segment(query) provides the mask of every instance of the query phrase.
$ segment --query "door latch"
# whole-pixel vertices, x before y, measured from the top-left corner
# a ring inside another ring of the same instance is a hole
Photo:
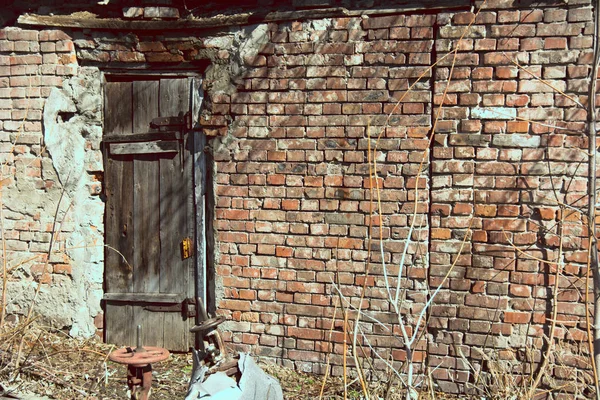
[[[184,260],[191,257],[193,253],[193,249],[192,240],[188,237],[187,237],[182,240],[181,244],[181,248],[182,258]]]
[[[196,317],[196,300],[193,298],[185,298],[182,302],[170,304],[154,304],[145,306],[144,309],[145,310],[153,312],[172,312],[181,313],[184,320],[188,318],[192,318]]]

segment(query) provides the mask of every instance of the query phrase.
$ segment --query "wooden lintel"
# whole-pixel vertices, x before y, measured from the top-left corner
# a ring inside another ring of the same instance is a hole
[[[148,31],[178,30],[215,28],[236,25],[244,25],[265,22],[286,21],[309,18],[322,18],[348,15],[348,10],[339,7],[330,9],[316,10],[306,10],[283,12],[274,12],[265,14],[253,12],[230,15],[218,15],[213,17],[175,20],[130,20],[106,18],[82,18],[60,15],[48,15],[25,14],[18,17],[18,23],[24,25],[78,28],[85,29],[103,29],[107,30]]]
[[[470,0],[439,0],[423,2],[397,1],[398,5],[391,5],[387,8],[359,9],[349,9],[342,7],[287,11],[274,11],[270,12],[258,11],[246,12],[230,15],[218,15],[211,17],[200,17],[176,20],[132,20],[109,18],[84,18],[65,15],[49,15],[23,14],[18,19],[18,23],[24,25],[71,28],[134,31],[163,31],[205,29],[272,22],[280,22],[323,18],[344,17],[352,17],[366,15],[379,15],[428,10],[437,10],[462,9],[470,5]]]

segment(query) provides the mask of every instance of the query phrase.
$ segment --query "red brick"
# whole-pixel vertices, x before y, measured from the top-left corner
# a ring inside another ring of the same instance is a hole
[[[450,239],[451,235],[451,231],[450,229],[438,228],[432,228],[431,233],[431,239]]]
[[[396,26],[402,26],[405,24],[406,18],[403,14],[398,16],[378,17],[373,17],[367,18],[362,20],[363,29],[378,29],[391,27]]]
[[[563,37],[560,37],[556,38],[545,38],[544,43],[544,49],[566,49],[567,47],[567,39]]]
[[[504,312],[504,322],[514,324],[524,324],[528,323],[531,319],[531,314],[526,312],[511,312],[508,311]]]
[[[531,297],[531,287],[529,286],[523,285],[511,284],[510,287],[510,294],[517,297],[524,297],[528,298]]]
[[[343,238],[339,238],[339,239],[336,244],[337,246],[335,247],[338,247],[342,249],[346,248],[351,249],[362,249],[363,247],[363,240],[361,239]]]
[[[156,53],[150,52],[145,53],[145,58],[147,62],[155,63],[166,62],[166,63],[183,62],[185,57],[179,54],[175,54],[164,52]]]
[[[137,44],[137,50],[141,52],[162,52],[166,51],[166,49],[162,42],[141,42]]]
[[[5,30],[6,36],[9,40],[14,41],[38,41],[38,32],[33,30],[9,29],[11,30]]]
[[[45,30],[39,32],[39,40],[42,41],[49,41],[68,40],[73,39],[67,33],[61,30]]]
[[[276,174],[274,175],[269,175],[267,178],[267,180],[268,184],[273,185],[284,185],[285,183],[285,175]]]
[[[507,133],[525,133],[529,132],[529,122],[525,121],[508,121],[507,124]]]

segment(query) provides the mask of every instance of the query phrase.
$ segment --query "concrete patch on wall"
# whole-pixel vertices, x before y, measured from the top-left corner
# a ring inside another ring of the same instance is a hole
[[[67,194],[73,195],[81,181],[84,170],[84,146],[85,140],[81,134],[80,117],[75,117],[77,109],[74,103],[63,90],[53,88],[46,102],[44,110],[44,138],[46,146],[52,157],[52,163],[57,173],[59,180]]]
[[[205,71],[205,79],[207,91],[212,94],[221,93],[232,94],[236,92],[236,85],[241,84],[240,79],[249,66],[254,65],[257,55],[269,40],[268,24],[261,24],[246,27],[242,29],[234,28],[226,35],[205,39],[204,44],[209,48],[213,48],[218,51],[212,53],[211,58],[211,64]]]
[[[242,85],[245,72],[250,68],[263,63],[260,58],[259,54],[264,47],[269,41],[269,28],[267,24],[259,24],[237,29],[231,31],[231,40],[220,40],[216,42],[227,46],[222,49],[229,52],[227,63],[223,65],[217,62],[213,62],[206,70],[206,80],[210,86],[208,92],[211,97],[221,94],[235,95],[238,86]],[[230,137],[220,137],[210,142],[216,152],[222,151],[227,152],[232,151],[236,152],[237,146],[233,145],[234,138]],[[234,129],[240,124],[237,121],[229,128]],[[266,65],[266,59],[263,64]]]
[[[243,73],[244,66],[251,65],[255,63],[258,53],[262,50],[269,40],[269,32],[267,24],[261,24],[240,29],[235,32],[233,44],[233,49],[236,49],[232,56],[233,63],[231,64],[233,77],[239,77]]]
[[[43,124],[45,155],[42,159],[42,173],[47,181],[54,183],[44,191],[32,196],[32,191],[26,190],[32,183],[16,174],[16,189],[9,192],[9,205],[20,204],[20,212],[41,214],[40,219],[51,227],[56,214],[57,230],[55,243],[48,265],[34,264],[20,272],[22,278],[38,275],[38,280],[22,279],[10,285],[8,292],[13,302],[6,307],[9,314],[26,314],[29,306],[33,300],[36,286],[41,285],[34,310],[46,321],[56,327],[69,329],[72,336],[90,336],[95,333],[94,318],[101,310],[103,271],[103,226],[104,204],[100,197],[100,183],[96,178],[102,170],[102,157],[100,149],[101,134],[102,96],[99,71],[95,68],[82,68],[79,75],[65,81],[62,89],[53,88],[44,105]],[[45,247],[47,252],[50,243],[42,243]],[[51,237],[51,228],[45,236]],[[46,270],[37,271],[40,267]]]

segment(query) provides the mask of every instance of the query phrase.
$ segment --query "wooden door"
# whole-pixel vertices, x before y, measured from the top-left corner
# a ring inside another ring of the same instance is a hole
[[[194,299],[194,257],[184,251],[184,246],[194,243],[193,156],[193,136],[185,133],[183,126],[172,125],[159,128],[152,124],[152,120],[161,117],[182,117],[191,110],[191,78],[139,78],[134,80],[126,78],[105,83],[105,124],[104,135],[106,212],[105,217],[105,340],[110,343],[132,346],[136,345],[136,326],[141,325],[143,345],[164,347],[170,350],[187,351],[193,342],[188,329],[194,324],[193,310],[186,299]]]

